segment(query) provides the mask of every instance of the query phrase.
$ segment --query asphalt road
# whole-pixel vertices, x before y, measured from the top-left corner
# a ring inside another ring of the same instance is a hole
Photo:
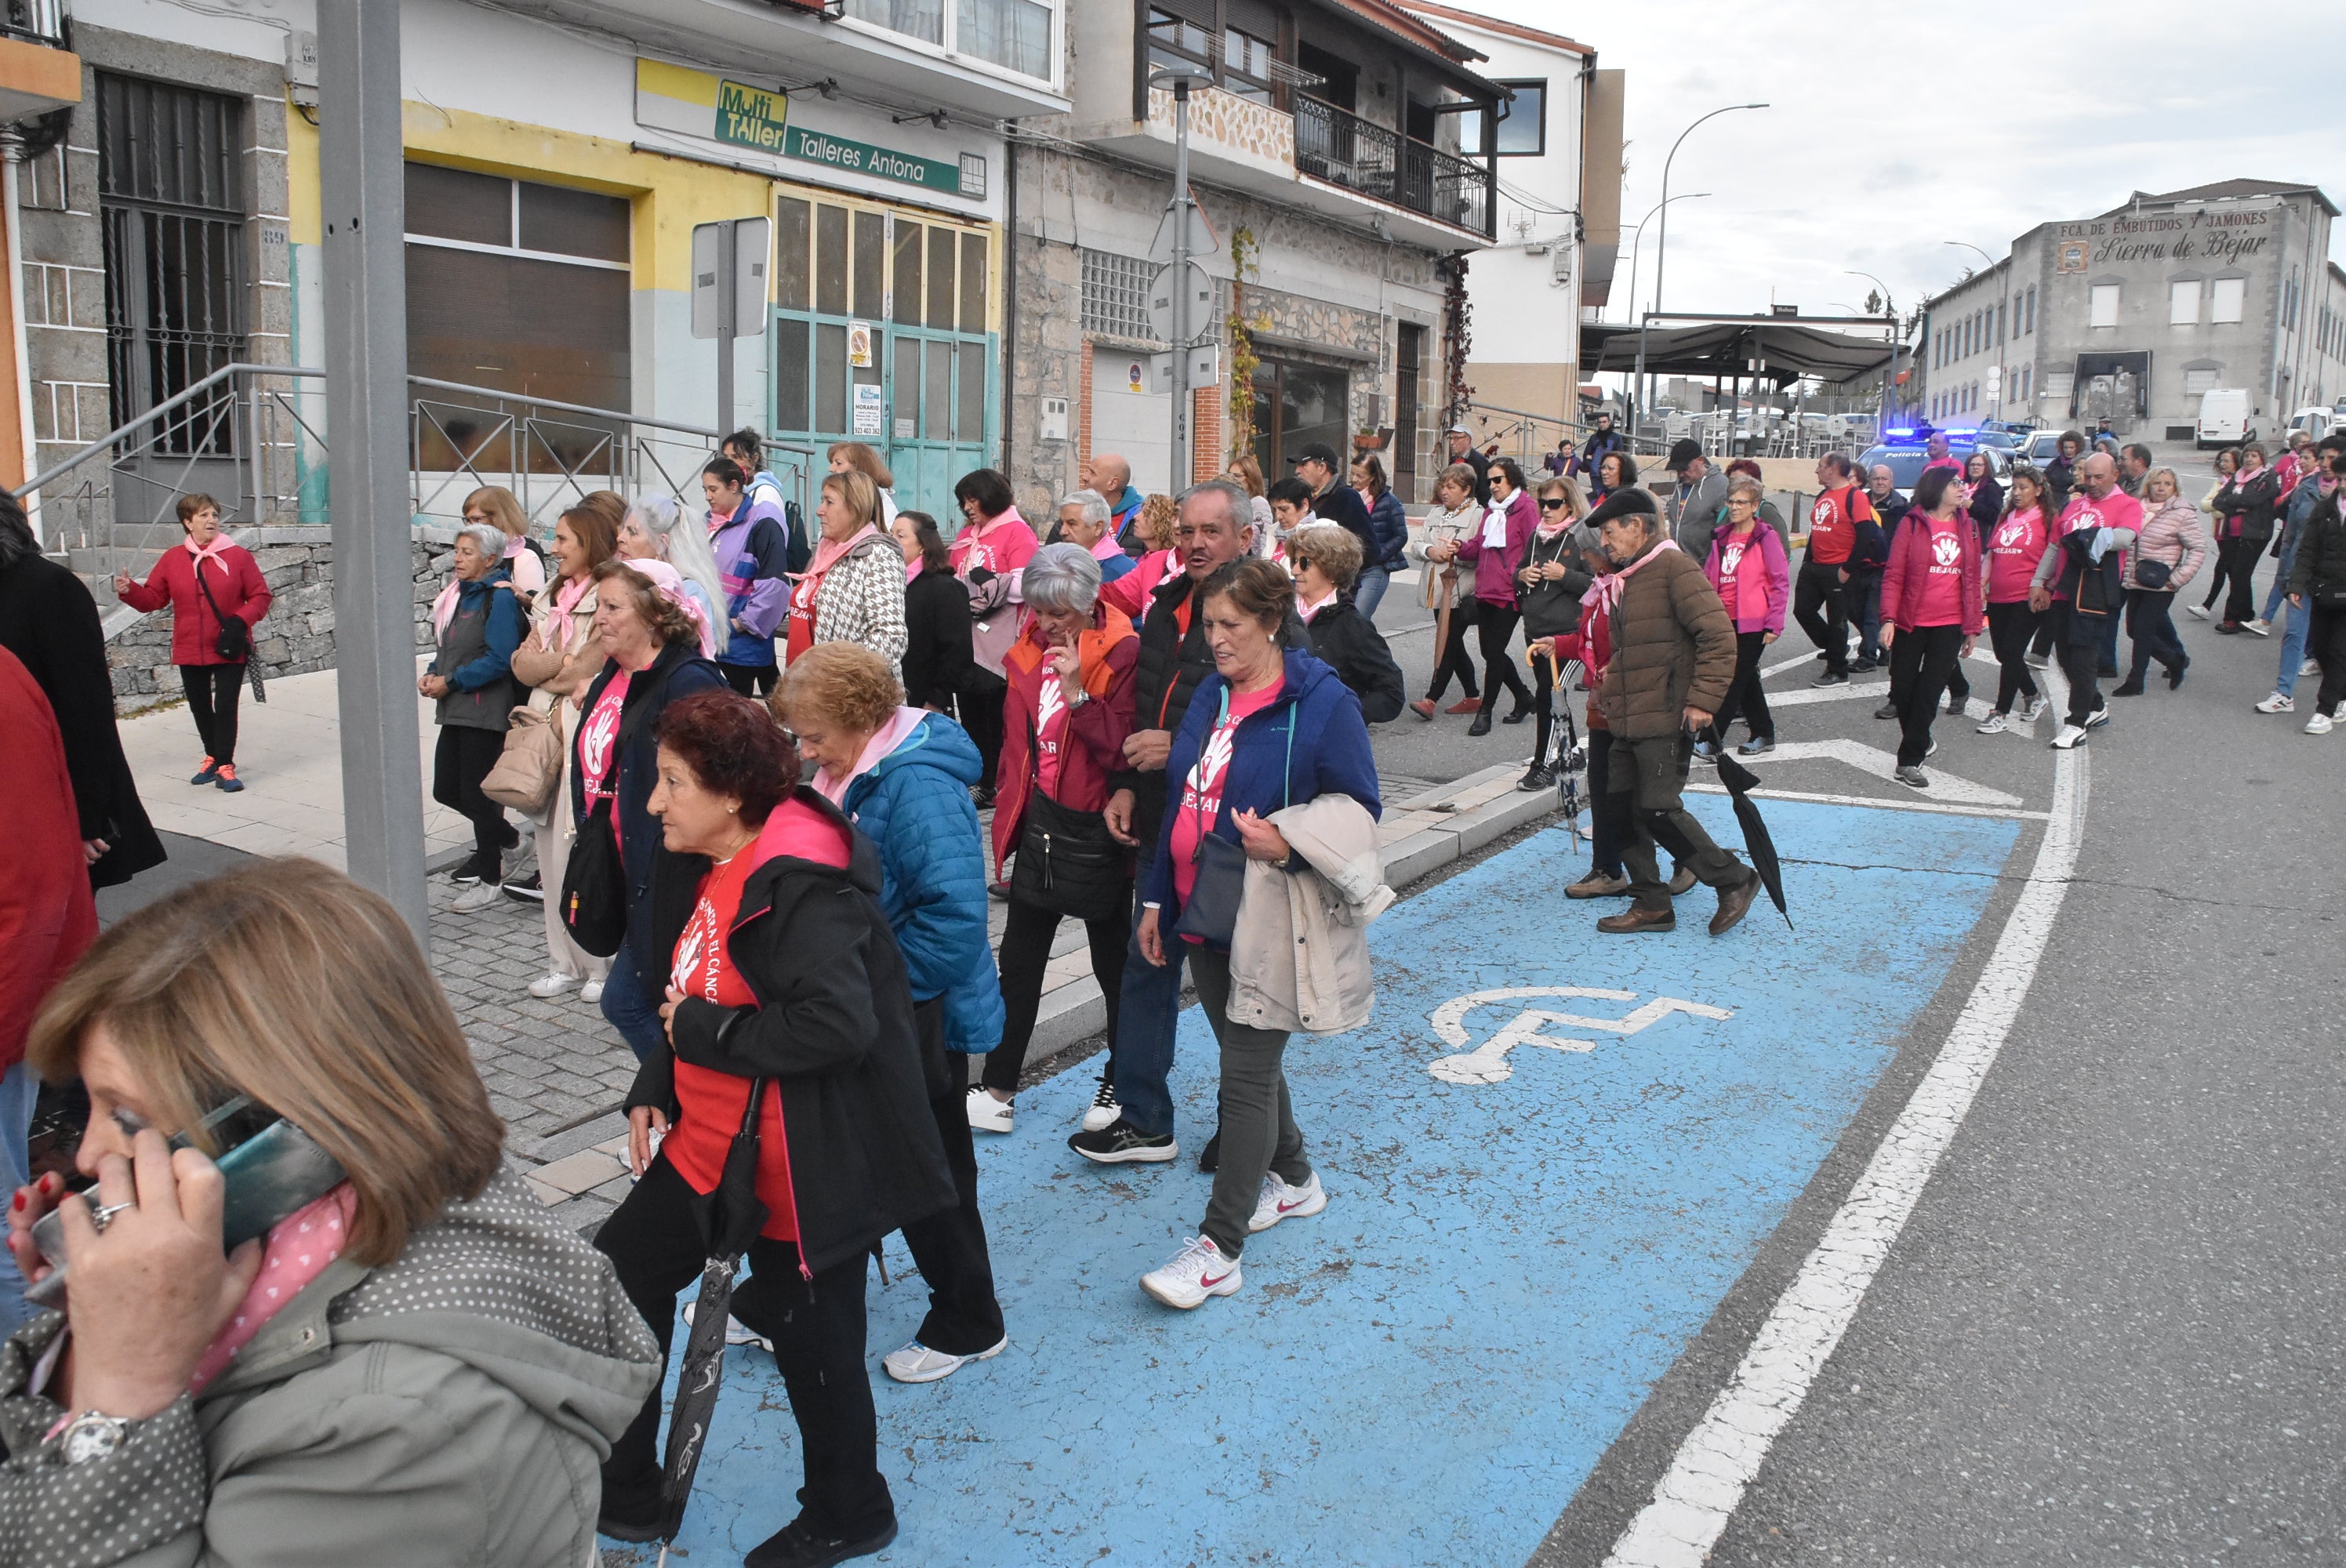
[[[2194,665],[2183,690],[2124,699],[2086,748],[2088,790],[2076,866],[2030,991],[1958,1134],[1798,1413],[1773,1443],[1709,1557],[1711,1563],[2303,1563],[2346,1562],[2346,1356],[2340,1346],[2346,1077],[2335,1048],[2345,811],[2338,738],[2301,734],[2316,677],[2301,682],[2295,718],[2251,710],[2272,687],[2280,641],[2226,636],[2178,614]],[[1696,1339],[1608,1450],[1533,1563],[1600,1563],[1652,1493],[1934,1056],[1980,974],[2045,829],[2032,825],[2016,844],[1996,898],[1837,1147]],[[2054,773],[2045,735],[1984,738],[1944,718],[1933,767],[2045,809]],[[1807,704],[1780,712],[1779,739],[1894,743],[1862,701]],[[1811,913],[1796,940],[1811,948],[1858,942],[1894,955],[1903,932],[1859,929]],[[1817,789],[1828,759],[1760,768],[1773,789]],[[1788,670],[1769,686],[1796,692],[1807,672]],[[1974,692],[1992,689],[1992,667],[1973,665]]]

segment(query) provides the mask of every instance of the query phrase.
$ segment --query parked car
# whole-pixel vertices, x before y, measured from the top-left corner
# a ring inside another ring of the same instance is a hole
[[[1887,464],[1892,472],[1894,488],[1902,494],[1910,494],[1929,459],[1925,447],[1926,434],[1914,430],[1892,428],[1885,443],[1870,447],[1860,459],[1861,468],[1866,471],[1878,464]],[[1947,437],[1952,454],[1966,460],[1974,449],[1987,453],[1994,473],[2000,483],[2008,478],[2016,455],[2008,448],[1976,442],[1976,431],[1937,431]]]
[[[2196,423],[2196,446],[2200,449],[2235,445],[2256,440],[2257,433],[2252,423],[2251,392],[2246,388],[2217,388],[2203,393]]]
[[[2317,404],[2300,409],[2292,417],[2288,429],[2291,436],[2302,431],[2318,443],[2341,424],[2340,415],[2331,408]]]
[[[2052,431],[2032,433],[2019,454],[2020,460],[2041,469],[2057,457],[2059,439],[2063,432]]]

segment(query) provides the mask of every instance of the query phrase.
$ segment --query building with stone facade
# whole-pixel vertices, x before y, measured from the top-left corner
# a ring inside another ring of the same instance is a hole
[[[2335,206],[2318,187],[2241,178],[2156,195],[2137,191],[2119,207],[2090,218],[2042,224],[2013,240],[2008,257],[1925,302],[1925,327],[1916,348],[1920,383],[1906,393],[1911,412],[1943,427],[1993,418],[2086,428],[2107,417],[2115,433],[2141,439],[2190,440],[2201,393],[2218,387],[2249,390],[2253,427],[2267,436],[2286,424],[2296,408],[2346,397],[2346,271],[2329,260]]]
[[[1066,78],[1069,113],[1021,121],[1011,137],[1015,173],[1005,463],[1024,504],[1046,514],[1093,451],[1127,456],[1142,490],[1169,490],[1222,470],[1236,451],[1253,451],[1274,479],[1306,443],[1379,447],[1402,496],[1419,497],[1457,372],[1450,321],[1463,293],[1458,259],[1486,247],[1496,231],[1496,158],[1461,151],[1489,148],[1502,90],[1478,70],[1479,51],[1389,0],[1069,0]],[[1150,281],[1169,260],[1173,97],[1148,83],[1151,69],[1187,65],[1215,76],[1191,96],[1189,179],[1209,230],[1216,365],[1194,396],[1192,472],[1170,473],[1172,390],[1146,309]]]

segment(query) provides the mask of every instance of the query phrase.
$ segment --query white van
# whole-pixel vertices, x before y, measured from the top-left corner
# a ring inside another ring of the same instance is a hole
[[[2292,438],[2299,433],[2305,433],[2317,443],[2327,436],[2339,423],[2338,416],[2331,408],[2320,405],[2310,405],[2300,410],[2292,416],[2289,429]]]
[[[2197,446],[2201,449],[2233,445],[2254,440],[2256,433],[2250,423],[2250,392],[2243,388],[2216,388],[2203,393],[2196,425]]]

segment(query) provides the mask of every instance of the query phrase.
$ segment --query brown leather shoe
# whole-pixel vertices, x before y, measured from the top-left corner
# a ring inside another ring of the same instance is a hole
[[[1761,880],[1758,871],[1749,871],[1741,882],[1719,891],[1718,910],[1709,922],[1710,935],[1719,936],[1729,931],[1744,918],[1761,886]]]
[[[1598,932],[1613,934],[1646,932],[1666,932],[1675,930],[1674,910],[1669,907],[1651,908],[1634,904],[1630,909],[1617,914],[1601,918],[1596,922]]]
[[[1683,896],[1691,891],[1697,881],[1696,876],[1689,867],[1680,866],[1676,868],[1668,884],[1668,890],[1673,897]]]
[[[1566,889],[1566,897],[1577,900],[1617,896],[1627,893],[1631,885],[1625,877],[1615,876],[1593,871]]]
[[[1412,711],[1423,719],[1428,721],[1433,721],[1436,716],[1437,708],[1433,701],[1428,698],[1421,698],[1412,702],[1409,706]]]
[[[1452,715],[1475,714],[1480,712],[1484,706],[1480,697],[1468,697],[1453,705],[1444,711]]]

